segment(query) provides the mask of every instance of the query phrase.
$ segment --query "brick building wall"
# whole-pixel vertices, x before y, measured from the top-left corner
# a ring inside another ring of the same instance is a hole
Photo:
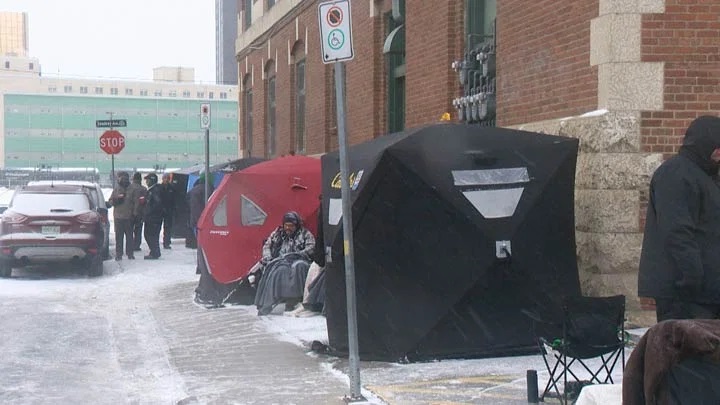
[[[437,121],[444,112],[454,112],[451,100],[459,95],[459,83],[457,74],[450,68],[452,62],[464,53],[464,44],[462,40],[464,33],[464,1],[406,2],[412,5],[407,15],[406,32],[407,43],[406,48],[407,84],[406,127],[414,127]]]
[[[498,126],[505,126],[575,115],[597,109],[598,67],[590,66],[590,20],[598,16],[598,0],[582,1],[540,0],[533,2],[531,7],[525,0],[506,0],[497,2],[497,47]]]
[[[649,62],[665,62],[664,71],[664,108],[660,111],[648,111],[642,113],[642,144],[645,151],[663,153],[667,156],[677,153],[685,130],[692,119],[705,114],[717,115],[720,110],[720,17],[720,3],[703,0],[665,0],[665,13],[644,15],[642,19],[642,60]]]
[[[248,47],[238,50],[241,83],[247,78],[253,90],[253,135],[252,156],[265,156],[267,123],[266,88],[268,75],[264,72],[270,60],[273,67],[271,73],[276,77],[277,156],[294,151],[296,119],[294,109],[295,85],[294,56],[299,48],[306,59],[306,154],[311,155],[337,149],[337,133],[335,111],[334,65],[324,65],[321,60],[319,31],[317,23],[317,1],[307,1],[300,4]],[[457,76],[449,65],[463,53],[464,3],[451,0],[431,2],[407,2],[406,21],[406,71],[405,128],[412,127],[438,121],[442,113],[453,111],[451,100],[458,95],[459,87]],[[346,63],[346,126],[349,144],[356,144],[387,133],[387,57],[382,51],[387,32],[387,15],[391,10],[392,0],[373,1],[353,1],[352,6],[353,40],[355,59]],[[239,117],[241,134],[245,133],[243,114]],[[244,111],[244,99],[240,97],[240,112]],[[244,136],[242,136],[241,153],[245,148]]]

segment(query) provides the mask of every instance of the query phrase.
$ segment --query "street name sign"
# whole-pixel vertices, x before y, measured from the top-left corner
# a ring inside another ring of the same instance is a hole
[[[96,120],[96,127],[99,128],[127,127],[127,120],[125,119],[113,119],[111,120]]]
[[[354,53],[352,39],[352,30],[350,0],[333,0],[318,4],[318,14],[321,42],[321,51],[323,63],[327,64],[350,60],[354,58]]]

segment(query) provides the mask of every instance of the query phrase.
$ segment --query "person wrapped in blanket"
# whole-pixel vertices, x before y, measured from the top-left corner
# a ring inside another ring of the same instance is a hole
[[[258,310],[258,315],[268,315],[276,305],[283,301],[285,302],[285,311],[291,311],[302,300],[303,296],[305,283],[315,246],[315,239],[312,233],[304,226],[301,218],[296,212],[290,211],[283,216],[281,225],[272,232],[263,245],[261,262],[263,266],[262,273],[257,289],[254,303]]]

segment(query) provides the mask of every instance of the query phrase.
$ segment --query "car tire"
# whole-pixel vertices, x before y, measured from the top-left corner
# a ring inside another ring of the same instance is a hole
[[[12,268],[10,263],[8,262],[2,261],[4,262],[0,262],[0,278],[10,278],[12,274]]]
[[[88,276],[93,277],[100,277],[103,273],[103,261],[101,256],[94,256],[88,263],[87,272]]]

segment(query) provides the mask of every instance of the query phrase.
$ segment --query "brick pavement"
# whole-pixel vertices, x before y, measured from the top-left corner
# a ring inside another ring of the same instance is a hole
[[[342,397],[349,393],[347,383],[332,373],[315,357],[309,355],[296,345],[278,340],[276,335],[266,330],[257,317],[249,312],[230,308],[211,310],[200,307],[193,303],[192,296],[196,283],[184,283],[159,291],[160,298],[152,308],[152,312],[162,333],[166,337],[170,361],[182,378],[189,397],[180,402],[184,405],[197,404],[295,404],[299,405],[344,404]]]

